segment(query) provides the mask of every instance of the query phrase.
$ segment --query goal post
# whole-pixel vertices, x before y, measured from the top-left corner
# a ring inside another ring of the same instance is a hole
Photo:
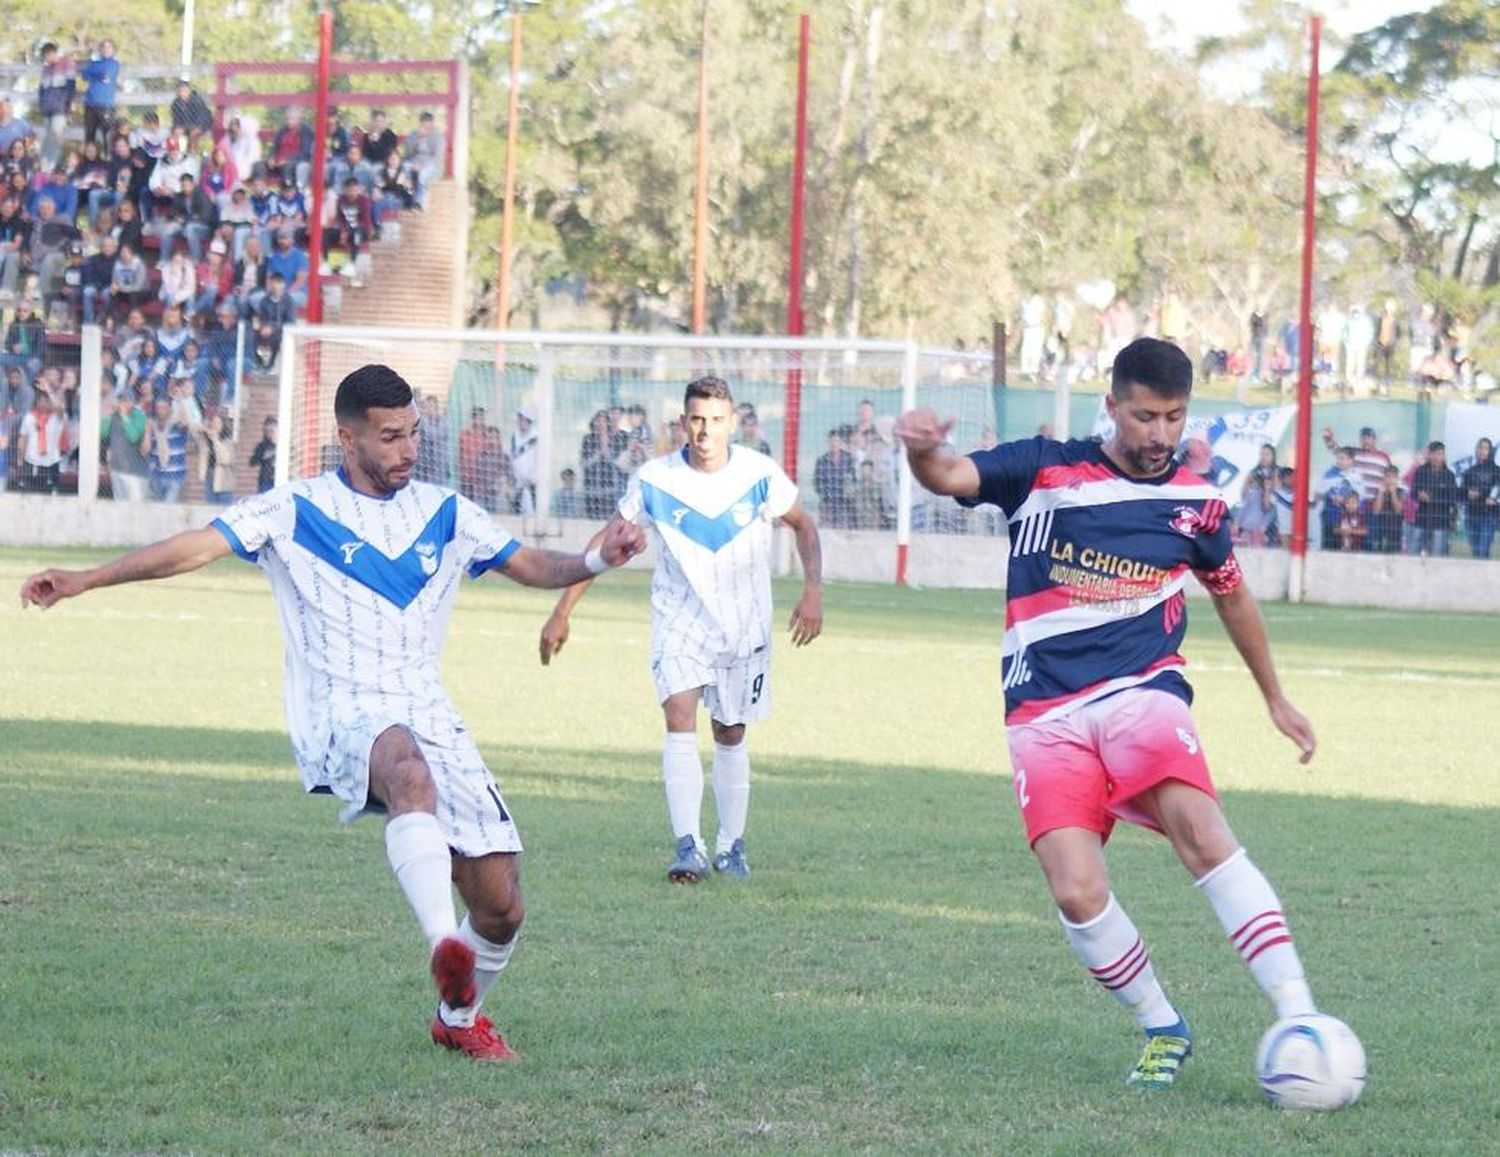
[[[797,480],[803,500],[840,551],[880,555],[879,564],[864,560],[868,577],[903,582],[912,531],[931,528],[892,430],[896,416],[924,400],[957,415],[968,439],[984,424],[989,394],[977,377],[960,390],[936,354],[926,354],[913,342],[846,339],[427,329],[395,326],[295,325],[285,329],[279,370],[277,480],[284,481],[322,472],[340,460],[332,404],[339,380],[369,361],[389,364],[414,386],[428,433],[416,477],[452,486],[494,512],[524,537],[536,541],[576,537],[575,520],[596,525],[608,517],[636,465],[679,444],[683,391],[688,381],[709,374],[724,378],[742,412],[740,438],[768,452]],[[783,460],[788,447],[796,447],[794,462]]]

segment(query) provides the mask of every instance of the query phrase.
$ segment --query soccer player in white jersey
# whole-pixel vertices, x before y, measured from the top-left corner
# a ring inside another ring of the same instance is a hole
[[[408,383],[386,365],[367,365],[347,376],[336,390],[335,413],[343,467],[242,500],[206,527],[181,533],[87,571],[45,570],[25,580],[21,602],[45,608],[98,587],[188,573],[233,552],[263,568],[270,582],[286,640],[285,702],[294,753],[307,791],[333,794],[345,803],[344,818],[383,810],[388,860],[430,946],[430,965],[441,999],[429,1033],[435,1043],[490,1062],[516,1056],[479,1007],[487,991],[509,961],[524,914],[516,855],[522,849],[513,819],[467,730],[439,683],[439,656],[460,577],[497,570],[523,585],[558,588],[618,565],[646,546],[643,531],[622,522],[583,556],[523,547],[476,505],[449,489],[410,480],[419,455],[419,416]],[[454,883],[468,908],[461,925],[455,916]]]
[[[1189,707],[1192,693],[1181,673],[1188,572],[1205,584],[1224,626],[1258,685],[1274,725],[1298,746],[1304,764],[1316,749],[1313,728],[1281,691],[1260,614],[1234,557],[1224,500],[1215,487],[1173,462],[1191,398],[1192,368],[1187,356],[1172,343],[1144,337],[1123,349],[1114,362],[1107,409],[1117,428],[1109,440],[1059,442],[1040,437],[957,456],[945,446],[952,425],[925,409],[904,414],[896,424],[916,479],[927,489],[971,505],[990,501],[1005,510],[1011,535],[1002,675],[1014,787],[1029,841],[1053,894],[1068,943],[1096,981],[1135,1014],[1148,1039],[1128,1083],[1148,1090],[1171,1086],[1193,1046],[1189,1026],[1158,983],[1144,942],[1112,892],[1102,849],[1117,819],[1164,832],[1257,982],[1283,1017],[1314,1012],[1314,1003],[1279,899],[1236,840],[1220,808]]]
[[[676,851],[667,876],[675,882],[697,883],[709,875],[710,863],[701,831],[703,776],[696,731],[699,701],[708,707],[714,738],[712,779],[719,823],[712,868],[731,880],[749,879],[744,840],[750,788],[750,767],[745,738],[746,725],[765,718],[770,709],[772,520],[779,518],[792,530],[804,580],[802,595],[790,617],[790,641],[799,648],[815,639],[822,629],[821,548],[815,520],[801,507],[795,484],[770,457],[734,442],[738,416],[728,385],[716,377],[702,377],[686,386],[682,423],[688,443],[678,450],[645,463],[632,478],[613,519],[590,541],[592,546],[632,525],[650,528],[657,552],[651,595],[651,668],[666,724],[661,767]],[[562,648],[569,635],[569,614],[589,585],[587,579],[564,591],[541,633],[540,652],[544,665]]]

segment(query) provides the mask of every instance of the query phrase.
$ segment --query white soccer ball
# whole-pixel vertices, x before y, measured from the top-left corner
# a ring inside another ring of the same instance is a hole
[[[1365,1051],[1359,1039],[1347,1025],[1330,1015],[1316,1014],[1281,1019],[1266,1032],[1259,1043],[1255,1064],[1256,1078],[1267,1097],[1277,1107],[1293,1110],[1332,1111],[1353,1104],[1363,1092],[1367,1073]]]

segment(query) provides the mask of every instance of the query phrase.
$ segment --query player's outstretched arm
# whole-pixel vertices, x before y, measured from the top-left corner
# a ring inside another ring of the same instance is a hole
[[[565,588],[553,610],[544,624],[539,638],[539,654],[542,665],[550,665],[550,659],[562,649],[570,635],[569,618],[573,608],[591,586],[593,575]],[[600,548],[606,532],[613,523],[621,520],[617,517],[592,535],[586,546],[586,552]]]
[[[1312,758],[1316,748],[1316,738],[1310,721],[1290,703],[1281,689],[1275,669],[1263,620],[1253,596],[1246,585],[1242,582],[1227,594],[1213,594],[1215,608],[1228,633],[1260,689],[1274,725],[1297,745],[1301,753],[1299,761],[1305,764]]]
[[[82,571],[50,569],[32,575],[23,582],[20,593],[22,606],[35,605],[45,609],[60,601],[97,588],[131,582],[169,577],[195,570],[230,553],[231,547],[223,534],[210,526],[183,532],[121,556],[96,568]]]
[[[798,501],[780,517],[792,530],[804,581],[802,595],[792,613],[789,626],[793,645],[799,647],[811,642],[820,635],[823,623],[821,572],[821,545],[816,521]]]
[[[909,464],[916,480],[929,492],[959,498],[974,498],[979,494],[980,479],[977,467],[969,458],[954,453],[948,444],[948,437],[957,419],[940,420],[931,408],[904,412],[895,422],[894,433],[905,445]]]

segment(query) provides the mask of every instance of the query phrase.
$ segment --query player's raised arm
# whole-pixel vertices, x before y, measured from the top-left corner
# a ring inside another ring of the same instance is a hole
[[[940,420],[932,409],[907,411],[896,420],[893,433],[905,444],[909,464],[917,481],[931,493],[959,498],[974,498],[979,494],[980,480],[978,470],[969,458],[953,453],[947,439],[957,419]]]
[[[615,520],[593,539],[584,552],[576,554],[559,551],[523,547],[510,556],[499,568],[506,576],[523,585],[547,589],[554,589],[586,582],[607,570],[620,566],[646,548],[645,534],[639,528],[622,520]]]
[[[1301,764],[1310,761],[1316,749],[1316,739],[1311,723],[1285,696],[1276,673],[1263,620],[1253,596],[1242,581],[1226,594],[1213,593],[1214,606],[1229,635],[1261,691],[1274,725],[1299,747]]]
[[[35,605],[45,609],[60,601],[97,588],[138,581],[165,578],[198,569],[230,553],[231,547],[224,535],[212,526],[180,533],[129,553],[89,570],[47,569],[24,580],[20,591],[22,606]]]
[[[821,577],[821,545],[816,522],[799,501],[781,516],[783,522],[792,529],[804,580],[803,593],[792,613],[789,626],[793,645],[799,647],[811,642],[821,633],[823,621]]]

